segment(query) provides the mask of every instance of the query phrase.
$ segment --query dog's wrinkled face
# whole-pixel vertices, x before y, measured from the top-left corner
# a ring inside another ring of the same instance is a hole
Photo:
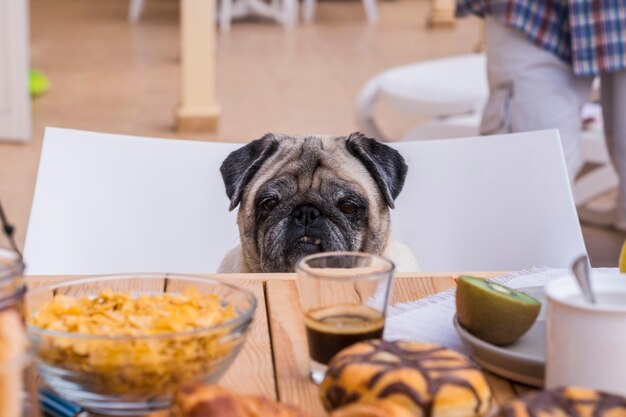
[[[402,187],[407,169],[403,159],[394,149],[359,134],[353,134],[348,137],[324,137],[320,136],[296,137],[269,134],[232,153],[224,162],[221,168],[228,196],[231,200],[231,210],[240,204],[238,217],[244,261],[249,272],[292,272],[298,260],[307,255],[324,251],[357,251],[380,253],[386,244],[389,233],[389,210]]]

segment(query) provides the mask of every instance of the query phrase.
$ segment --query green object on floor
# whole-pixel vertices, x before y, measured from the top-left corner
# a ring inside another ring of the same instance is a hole
[[[29,73],[29,79],[30,93],[32,98],[34,98],[42,95],[49,91],[50,87],[50,82],[48,78],[39,70],[31,69]]]

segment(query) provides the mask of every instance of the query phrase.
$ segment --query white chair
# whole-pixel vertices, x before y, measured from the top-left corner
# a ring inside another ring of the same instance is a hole
[[[287,27],[292,27],[296,25],[297,21],[297,0],[272,0],[271,5],[259,0],[219,0],[218,21],[219,27],[222,32],[228,32],[231,27],[232,20],[238,18],[254,14],[273,19]],[[140,19],[146,4],[146,0],[130,0],[128,14],[128,19],[130,23],[137,23]]]
[[[391,216],[394,238],[411,246],[423,271],[442,271],[516,270],[536,266],[569,267],[575,257],[586,252],[571,190],[558,132],[554,130],[516,134],[472,138],[408,142],[390,144],[406,158],[409,168],[408,177]]]
[[[224,254],[239,241],[235,213],[229,213],[219,168],[223,159],[240,145],[131,137],[60,129],[47,129],[25,247],[25,258],[31,275],[66,275],[146,272],[215,273]],[[541,265],[567,267],[575,255],[586,252],[576,215],[557,133],[549,131],[523,134],[453,140],[421,141],[394,145],[406,158],[410,168],[405,186],[392,213],[393,238],[411,245],[424,271],[477,270],[509,270]]]
[[[486,75],[486,59],[484,54],[476,53],[426,61],[389,69],[374,77],[362,88],[357,99],[357,122],[362,132],[382,140],[388,140],[376,122],[376,109],[378,105],[388,105],[399,111],[420,117],[427,120],[412,128],[402,136],[402,141],[463,137],[478,135],[481,115],[489,93]],[[616,219],[615,206],[599,206],[594,204],[595,199],[617,188],[618,178],[612,166],[606,147],[601,123],[593,129],[582,133],[581,156],[583,164],[593,164],[597,167],[576,179],[574,186],[574,197],[582,220],[588,223],[606,226],[612,224]],[[599,94],[599,83],[595,80],[591,99],[597,99]]]
[[[486,59],[484,54],[469,54],[420,62],[388,69],[370,79],[361,90],[357,99],[357,121],[361,130],[365,133],[381,138],[385,137],[377,126],[375,113],[377,105],[388,105],[398,110],[424,118],[433,119],[481,112],[488,95],[488,85],[486,77]]]
[[[141,138],[50,128],[46,131],[24,252],[29,274],[100,274],[134,272],[210,273],[216,271],[222,258],[231,247],[238,243],[238,232],[235,212],[228,212],[229,201],[226,196],[219,168],[225,157],[241,145],[190,141]]]

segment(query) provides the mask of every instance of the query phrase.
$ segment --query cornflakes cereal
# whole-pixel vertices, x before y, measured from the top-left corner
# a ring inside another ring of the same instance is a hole
[[[103,394],[118,394],[155,395],[171,393],[182,384],[200,381],[219,367],[238,345],[237,338],[229,335],[232,328],[227,327],[210,330],[201,330],[234,319],[237,315],[232,305],[224,305],[218,295],[200,295],[195,289],[179,293],[147,294],[136,295],[103,290],[97,297],[79,297],[56,295],[52,301],[43,305],[30,319],[32,325],[48,330],[80,334],[73,338],[42,334],[37,354],[46,365],[76,372],[91,391]],[[181,332],[192,332],[187,334],[177,335]]]

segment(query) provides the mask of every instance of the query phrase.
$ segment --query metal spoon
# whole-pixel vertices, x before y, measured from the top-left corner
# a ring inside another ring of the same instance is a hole
[[[573,262],[572,267],[572,271],[575,276],[583,294],[585,300],[592,304],[596,304],[596,300],[591,286],[590,273],[590,266],[588,257],[586,255],[582,255]]]

